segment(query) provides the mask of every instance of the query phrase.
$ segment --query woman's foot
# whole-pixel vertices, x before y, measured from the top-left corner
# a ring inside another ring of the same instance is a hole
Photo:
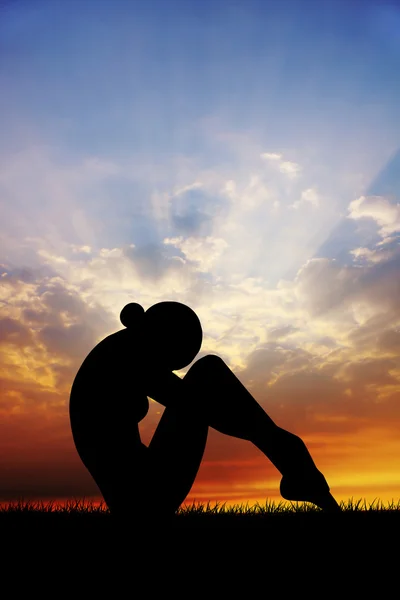
[[[280,492],[283,498],[290,501],[305,502],[309,502],[314,504],[326,512],[332,513],[337,512],[342,512],[338,504],[331,494],[329,487],[322,473],[317,470],[311,477],[307,476],[299,477],[298,475],[294,476],[286,476],[282,478],[280,486]]]

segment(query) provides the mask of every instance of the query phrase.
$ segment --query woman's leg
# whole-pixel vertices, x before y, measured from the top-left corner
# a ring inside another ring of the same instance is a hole
[[[184,379],[187,387],[185,391],[196,405],[197,414],[202,416],[203,420],[220,432],[251,441],[265,454],[282,474],[281,493],[285,499],[296,501],[309,501],[328,511],[336,511],[340,509],[330,493],[327,482],[316,466],[303,441],[297,436],[277,426],[256,401],[224,362],[217,356],[209,355],[194,363]]]
[[[200,418],[189,397],[178,407],[166,407],[148,448],[148,475],[147,484],[148,506],[154,506],[154,511],[158,510],[165,514],[174,514],[189,493],[198,471],[203,456],[208,434],[208,425]]]

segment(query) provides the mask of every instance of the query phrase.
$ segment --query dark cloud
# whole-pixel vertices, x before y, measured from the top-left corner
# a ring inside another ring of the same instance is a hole
[[[41,296],[42,301],[50,312],[58,314],[62,312],[65,312],[72,316],[80,316],[84,310],[84,304],[81,298],[74,292],[69,291],[62,280],[51,282],[46,285],[46,291]]]
[[[78,290],[70,290],[62,279],[56,281],[51,280],[42,284],[44,290],[40,298],[46,309],[46,324],[38,331],[38,337],[50,353],[64,356],[68,356],[72,359],[81,357],[87,354],[96,343],[98,339],[114,330],[120,329],[120,325],[113,315],[100,306],[89,306],[80,296]],[[64,321],[62,314],[73,323],[67,325]],[[29,317],[39,317],[28,312]],[[43,314],[40,315],[43,323]]]
[[[399,382],[389,371],[399,362],[376,359],[371,359],[338,366],[342,376],[337,377],[338,370],[333,374],[328,372],[312,370],[284,374],[264,392],[259,394],[257,398],[277,424],[295,432],[314,433],[335,432],[339,435],[359,431],[366,428],[381,427],[388,431],[397,431],[400,423],[400,401]],[[388,385],[388,392],[378,401],[379,394],[387,389]]]
[[[0,270],[1,284],[15,286],[18,284],[34,284],[46,277],[51,277],[56,275],[56,272],[46,265],[34,268],[28,267],[17,267],[13,265],[0,264]]]
[[[132,260],[141,276],[145,279],[159,279],[164,275],[170,266],[168,258],[162,244],[148,244],[146,245],[132,248],[128,248],[124,253]]]
[[[162,278],[168,273],[172,271],[182,271],[185,267],[183,255],[179,250],[171,246],[161,244],[149,244],[132,248],[128,248],[124,250],[125,255],[133,262],[136,269],[141,277],[148,280],[158,280]]]
[[[361,270],[358,271],[354,268],[340,266],[336,261],[325,258],[313,259],[306,263],[299,272],[296,278],[297,289],[301,299],[311,314],[316,315],[320,315],[340,306],[353,294],[357,288],[358,282],[362,274]]]
[[[337,343],[332,337],[326,336],[322,337],[315,341],[319,345],[324,346],[328,348],[335,348],[337,345]]]
[[[322,315],[327,312],[347,308],[351,302],[367,302],[375,306],[376,310],[380,312],[391,311],[392,317],[400,315],[400,249],[387,260],[376,264],[359,266],[355,265],[344,266],[335,261],[326,258],[312,259],[300,270],[296,278],[296,286],[299,296],[310,313],[314,315]]]
[[[383,332],[379,335],[377,341],[377,345],[378,349],[384,352],[392,353],[400,355],[400,329],[391,329]]]
[[[348,415],[346,389],[344,382],[339,381],[330,375],[309,370],[295,373],[287,373],[281,376],[260,398],[260,402],[277,424],[291,431],[298,433],[320,433],[328,431],[353,431],[357,429],[358,425],[357,419],[352,420]],[[348,418],[348,422],[336,421],[337,416],[344,416]]]
[[[400,384],[400,382],[389,372],[399,366],[399,361],[392,359],[381,358],[377,359],[371,359],[367,358],[359,361],[353,361],[343,366],[342,375],[354,383],[358,386],[364,386],[373,385],[378,386]]]
[[[357,293],[357,297],[366,299],[372,303],[382,311],[391,311],[393,315],[400,316],[400,246],[395,255],[388,260],[371,266],[365,269],[359,281]]]
[[[350,252],[358,247],[366,247],[375,246],[381,239],[377,232],[378,227],[374,221],[365,219],[358,221],[345,218],[341,220],[315,254],[313,258],[322,258],[335,259],[339,265],[345,265],[353,262],[353,257]]]
[[[60,327],[48,326],[43,327],[38,334],[38,338],[45,346],[48,352],[55,357],[60,357],[67,356],[71,358],[88,354],[91,349],[95,346],[97,338],[97,333],[88,325],[84,323],[79,323],[67,327],[61,326]]]
[[[393,325],[393,313],[385,311],[368,319],[364,324],[358,325],[350,330],[347,338],[354,348],[360,351],[369,351],[394,354],[400,355],[400,333],[399,328]]]
[[[28,309],[23,309],[22,314],[24,321],[31,325],[45,324],[47,320],[46,317],[47,312]]]
[[[269,331],[268,333],[268,337],[269,341],[276,341],[285,338],[299,329],[291,325],[287,325]]]
[[[0,320],[0,344],[5,342],[9,344],[14,344],[18,346],[25,346],[32,343],[32,334],[29,328],[15,319],[5,317]]]
[[[374,348],[377,342],[378,336],[382,331],[388,329],[392,322],[392,315],[384,313],[375,315],[366,320],[362,325],[357,325],[351,329],[348,334],[348,339],[356,349],[361,349]]]
[[[211,231],[210,222],[210,217],[206,215],[197,209],[192,209],[181,215],[177,214],[172,214],[172,219],[174,227],[178,232],[189,236],[196,234],[208,235]]]
[[[212,196],[201,189],[191,189],[176,196],[171,199],[171,214],[172,224],[179,234],[190,236],[195,235],[207,236],[212,234],[213,223],[213,219],[221,214],[223,210],[227,208],[228,204],[227,199],[217,196]]]
[[[299,348],[285,348],[280,345],[273,343],[267,343],[258,348],[249,355],[247,361],[246,368],[240,372],[240,378],[244,384],[252,388],[266,385],[271,379],[274,374],[278,374],[282,369],[287,370],[295,370],[307,366],[311,358],[311,354]]]
[[[349,360],[341,349],[335,350],[329,354],[330,361],[325,362],[324,358],[315,356],[298,348],[285,348],[281,345],[269,343],[259,348],[249,356],[246,368],[238,373],[238,377],[255,398],[278,424],[298,432],[349,432],[356,431],[373,423],[393,429],[399,426],[400,414],[400,381],[394,374],[400,369],[400,355],[389,358],[368,358],[361,360]],[[398,336],[386,335],[382,338],[390,348],[396,347],[400,337],[400,332]],[[378,345],[382,343],[376,333],[376,322],[373,328],[375,332],[374,342]],[[363,342],[361,338],[359,342],[362,347]]]
[[[240,377],[242,380],[249,384],[253,383],[255,381],[259,383],[263,382],[267,383],[271,377],[275,367],[283,365],[286,360],[286,353],[281,349],[272,344],[267,347],[263,347],[259,348],[250,354],[247,361],[247,365],[245,370],[241,372]]]
[[[24,268],[17,268],[9,267],[5,265],[1,265],[0,268],[1,281],[3,285],[10,284],[15,284],[15,282],[30,283],[35,282],[35,277],[34,273],[32,269]]]

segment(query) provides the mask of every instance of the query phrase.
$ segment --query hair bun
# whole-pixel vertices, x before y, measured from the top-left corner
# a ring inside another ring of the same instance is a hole
[[[142,319],[145,313],[144,309],[140,304],[136,303],[129,303],[123,308],[120,314],[120,320],[122,324],[127,328],[134,327],[138,325],[138,321]]]

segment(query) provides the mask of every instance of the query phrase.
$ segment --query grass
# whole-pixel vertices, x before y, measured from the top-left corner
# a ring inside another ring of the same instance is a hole
[[[364,565],[357,566],[357,561],[365,562],[373,557],[373,573],[386,573],[391,559],[393,543],[397,543],[400,532],[400,500],[384,503],[377,499],[369,503],[362,499],[341,502],[342,514],[327,515],[312,504],[268,501],[264,504],[228,506],[224,503],[195,503],[181,508],[167,527],[152,527],[152,523],[137,521],[133,529],[128,522],[114,522],[105,504],[98,504],[82,499],[65,503],[20,501],[0,506],[0,536],[8,558],[14,563],[17,556],[19,568],[28,568],[34,558],[52,564],[52,574],[61,569],[60,581],[65,579],[66,568],[70,578],[78,577],[78,569],[82,569],[93,584],[93,573],[103,573],[114,561],[124,565],[128,560],[127,574],[140,573],[149,566],[173,563],[172,573],[174,577],[179,570],[198,583],[200,564],[203,577],[207,577],[212,564],[217,565],[224,587],[226,583],[226,572],[234,583],[239,573],[248,573],[251,580],[258,577],[262,587],[265,574],[276,574],[283,564],[291,571],[294,565],[309,577],[310,566],[320,562],[332,580],[332,572],[339,580],[349,556],[358,588]],[[254,568],[257,556],[262,562],[261,568]],[[87,567],[92,557],[94,564],[92,568]],[[138,548],[142,562],[138,563]],[[155,582],[153,574],[149,580]],[[384,564],[378,565],[381,558]]]
[[[296,503],[283,501],[277,502],[267,500],[265,504],[257,503],[253,505],[245,504],[240,504],[228,506],[224,503],[217,502],[213,504],[194,503],[180,508],[175,518],[181,520],[185,517],[201,516],[205,518],[218,516],[255,517],[278,515],[309,514],[323,514],[320,509],[309,503]],[[65,503],[19,500],[0,506],[0,519],[13,515],[39,515],[82,516],[93,515],[109,516],[109,510],[103,501],[98,504],[84,499],[75,499]],[[396,513],[400,516],[400,500],[395,500],[385,503],[378,499],[369,503],[364,499],[356,500],[352,498],[346,502],[342,501],[340,505],[343,513]]]
[[[286,535],[297,537],[329,535],[334,536],[341,534],[347,536],[352,532],[353,537],[367,531],[372,535],[381,535],[385,532],[389,534],[396,530],[400,534],[400,500],[384,503],[377,499],[369,504],[363,499],[352,499],[340,503],[342,513],[331,515],[324,513],[312,504],[268,501],[263,504],[238,504],[230,507],[223,503],[196,503],[182,507],[167,523],[158,521],[157,514],[150,518],[142,514],[127,514],[124,518],[115,521],[104,503],[97,504],[83,499],[74,500],[64,503],[20,500],[0,507],[0,535],[13,534],[39,536],[79,537],[85,535],[98,536],[111,535],[122,530],[140,532],[161,530],[166,527],[183,535],[192,530],[214,532],[228,529],[262,533],[268,531],[269,535],[280,539],[283,531]]]
[[[347,536],[351,530],[355,536],[367,529],[371,534],[389,533],[396,529],[400,534],[400,500],[384,503],[377,499],[369,503],[362,499],[352,499],[340,503],[342,513],[331,515],[324,513],[312,504],[268,501],[263,504],[240,504],[228,506],[224,503],[195,503],[180,508],[166,526],[183,535],[185,531],[202,530],[212,531],[228,529],[257,532],[267,531],[271,535],[279,538],[284,530],[289,535],[303,535],[306,529],[308,535],[320,536],[324,531],[335,536],[341,532]],[[10,531],[18,531],[23,535],[30,531],[37,535],[45,534],[51,536],[57,532],[65,536],[77,536],[89,531],[91,535],[107,535],[115,530],[128,529],[134,521],[134,531],[160,530],[160,522],[155,515],[150,519],[141,514],[137,515],[127,512],[127,516],[118,521],[118,526],[104,503],[97,504],[81,499],[61,504],[56,502],[26,501],[11,502],[0,507],[0,535]]]
[[[320,512],[318,508],[308,503],[296,503],[267,501],[264,505],[257,503],[253,505],[243,504],[228,506],[224,503],[216,502],[213,506],[210,502],[205,504],[195,503],[180,508],[177,514],[182,516],[195,514],[208,515],[224,514],[235,515],[260,515],[281,513]],[[10,502],[0,507],[0,514],[4,514],[51,513],[76,515],[99,514],[109,514],[107,506],[102,501],[98,504],[82,499],[75,499],[64,503],[20,500]],[[370,504],[364,499],[355,500],[350,498],[349,502],[340,502],[341,510],[346,512],[373,511],[400,511],[400,499],[396,504],[394,500],[386,504],[379,500],[375,500]]]
[[[297,503],[281,501],[277,503],[273,501],[268,501],[264,504],[257,503],[254,505],[235,505],[227,508],[225,503],[217,503],[213,506],[209,503],[205,505],[203,504],[194,504],[181,509],[178,514],[184,515],[199,514],[255,515],[253,516],[262,515],[289,514],[298,513],[321,513],[321,510],[314,505],[307,503]],[[381,512],[398,511],[400,515],[400,500],[396,501],[392,500],[386,504],[376,498],[371,504],[362,499],[357,500],[351,499],[346,502],[341,502],[340,506],[343,512],[377,511]]]

